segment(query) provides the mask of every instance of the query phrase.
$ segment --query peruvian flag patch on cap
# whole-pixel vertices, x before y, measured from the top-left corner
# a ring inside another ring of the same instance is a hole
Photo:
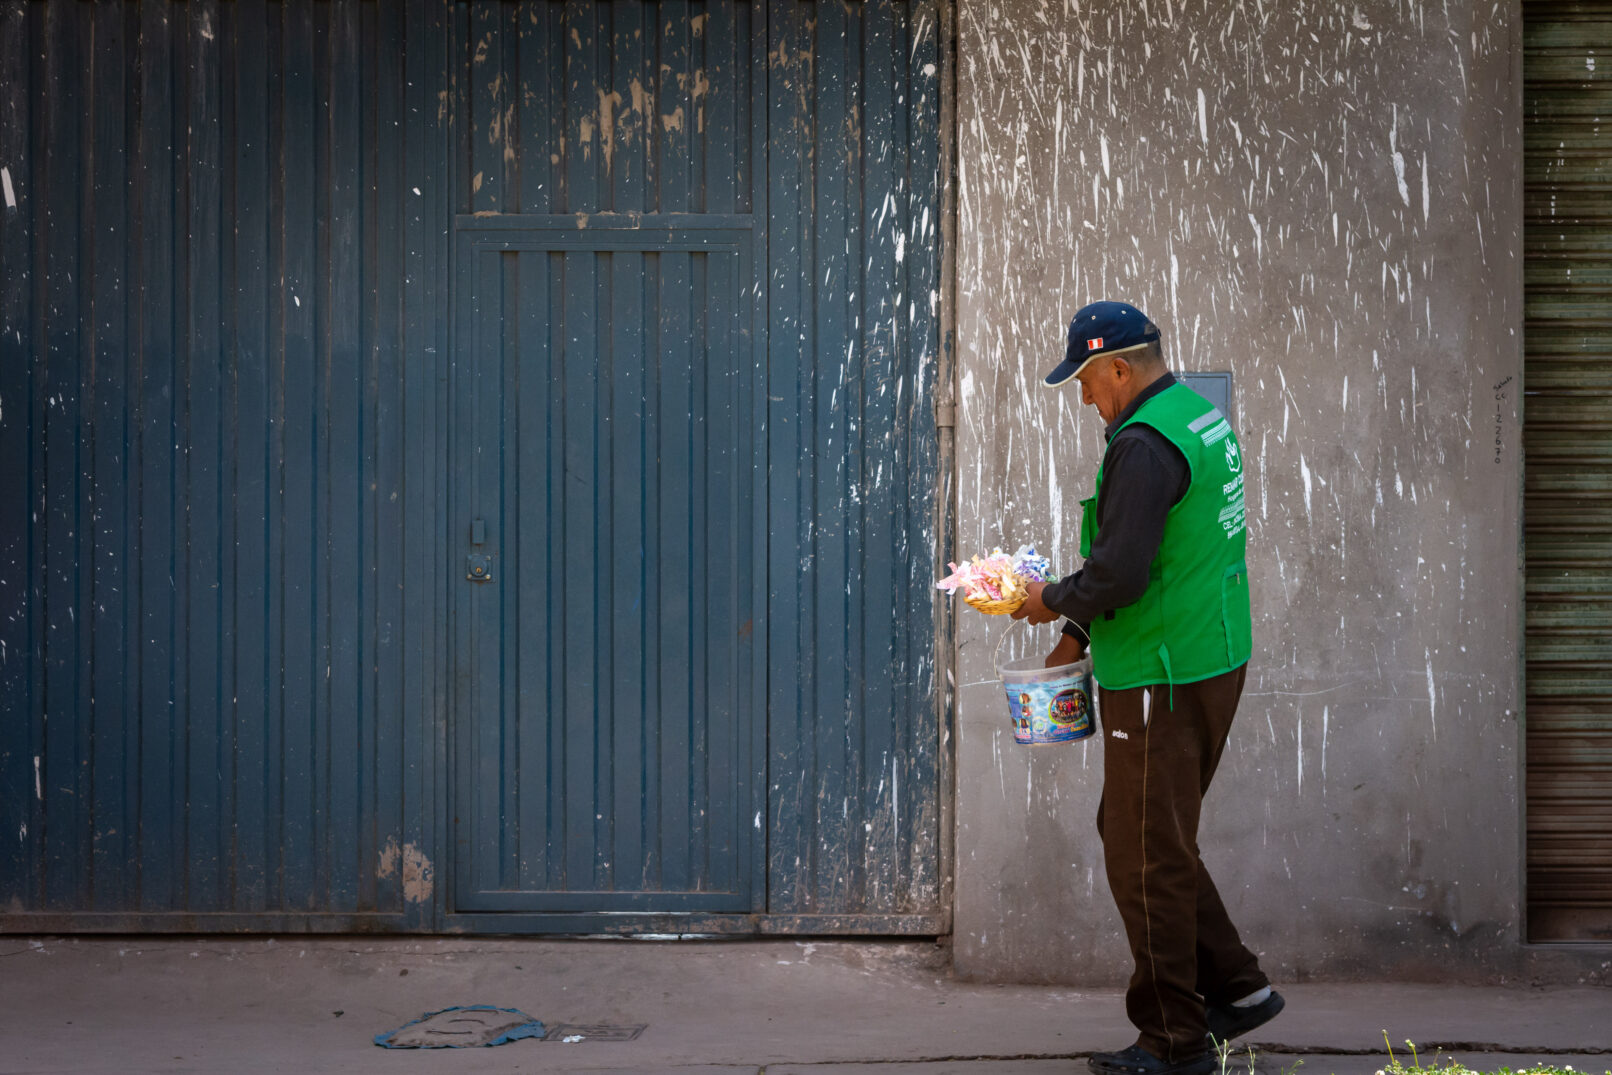
[[[1095,351],[1103,348],[1104,340],[1102,337],[1093,338],[1088,341],[1088,351]]]

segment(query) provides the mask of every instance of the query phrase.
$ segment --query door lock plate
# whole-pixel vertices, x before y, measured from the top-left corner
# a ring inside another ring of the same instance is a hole
[[[492,577],[492,556],[485,554],[469,554],[467,562],[467,580],[482,582],[490,581]]]

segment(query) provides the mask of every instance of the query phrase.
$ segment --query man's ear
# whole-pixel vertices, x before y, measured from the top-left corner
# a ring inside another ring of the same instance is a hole
[[[1116,376],[1116,380],[1121,382],[1129,380],[1134,370],[1129,361],[1121,357],[1116,357],[1112,359],[1113,366]]]

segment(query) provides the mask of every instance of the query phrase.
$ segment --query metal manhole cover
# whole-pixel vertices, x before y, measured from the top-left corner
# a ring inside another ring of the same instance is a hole
[[[630,1025],[571,1024],[559,1024],[549,1027],[542,1040],[549,1042],[575,1043],[580,1042],[620,1042],[636,1040],[646,1028],[648,1024]]]

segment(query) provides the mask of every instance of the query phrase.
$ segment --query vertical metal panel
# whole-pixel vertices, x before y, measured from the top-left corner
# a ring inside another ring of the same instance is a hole
[[[67,194],[42,237],[44,307],[56,314],[45,322],[42,340],[47,371],[34,398],[36,425],[34,502],[47,539],[38,550],[45,643],[42,655],[43,696],[62,709],[81,713],[88,707],[77,669],[86,652],[78,611],[87,610],[82,577],[76,566],[82,555],[83,493],[78,458],[86,364],[82,336],[86,312],[79,303],[81,191],[83,175],[77,158],[48,160],[44,181]],[[83,765],[74,764],[42,770],[46,875],[43,895],[49,906],[68,907],[83,898],[87,876],[80,853],[86,833]],[[47,145],[79,145],[83,137],[78,72],[82,59],[84,9],[54,8],[46,13],[40,74],[47,91],[38,129]],[[39,741],[43,758],[82,759],[85,730],[80,722],[49,721],[50,712],[40,708]]]
[[[315,352],[316,281],[314,264],[321,178],[318,138],[321,117],[316,105],[317,52],[314,8],[301,5],[285,11],[281,146],[284,182],[279,218],[282,287],[278,296],[281,361],[285,376],[278,395],[279,442],[276,454],[280,476],[277,508],[278,582],[284,687],[278,719],[283,769],[274,821],[279,824],[282,861],[279,898],[286,906],[307,907],[315,900],[314,847],[317,826],[315,737],[321,715],[317,673],[325,625],[315,610],[316,556],[322,507],[317,492],[316,460],[322,457],[319,418],[326,404],[324,379],[319,374]]]
[[[138,433],[131,449],[138,461],[139,489],[137,552],[140,631],[137,653],[141,694],[136,720],[140,738],[138,890],[139,910],[165,911],[180,905],[175,876],[182,862],[180,797],[171,793],[182,750],[176,750],[174,723],[182,711],[177,684],[181,657],[174,652],[180,618],[178,596],[185,568],[173,519],[179,513],[173,479],[178,436],[174,416],[174,358],[177,351],[174,276],[177,260],[174,207],[182,151],[176,146],[173,79],[184,69],[176,57],[168,9],[153,6],[140,8],[141,84],[139,88],[138,141],[133,155],[141,177],[136,186],[139,208],[137,277],[131,282],[140,307]]]
[[[1612,939],[1612,603],[1612,404],[1612,136],[1603,121],[1612,103],[1612,63],[1596,61],[1612,54],[1612,2],[1526,3],[1524,7],[1526,151],[1526,449],[1525,530],[1527,546],[1527,826],[1529,936],[1533,941]]]
[[[0,106],[0,158],[16,204],[0,206],[0,637],[0,830],[0,896],[5,928],[418,928],[434,921],[430,730],[442,714],[438,520],[437,385],[445,348],[443,140],[436,99],[445,79],[441,6],[203,1],[189,4],[7,3],[0,7],[0,54],[14,90]]]
[[[405,601],[405,589],[396,581],[405,577],[404,547],[395,537],[405,533],[405,463],[410,451],[404,419],[406,404],[403,345],[413,338],[404,328],[404,285],[370,289],[372,335],[363,350],[367,377],[375,386],[374,418],[366,443],[374,482],[373,513],[365,519],[362,563],[372,566],[363,617],[375,624],[371,653],[365,656],[361,689],[368,700],[362,755],[368,761],[367,776],[374,793],[373,816],[394,819],[395,830],[410,831],[404,808],[422,796],[405,793],[406,754],[400,716],[404,711],[404,665],[417,662],[405,644],[402,631],[416,601]],[[390,138],[372,140],[363,146],[374,183],[364,184],[364,216],[375,224],[362,232],[366,279],[378,280],[409,262],[401,207],[414,197],[403,171],[407,149],[418,142]],[[365,6],[366,67],[377,86],[407,87],[405,53],[391,44],[409,40],[402,5]],[[398,906],[404,895],[399,872],[360,871],[359,880],[372,888],[361,897],[377,906]],[[379,131],[400,130],[410,115],[403,93],[387,92],[374,95],[374,127]],[[378,861],[385,845],[380,826],[364,825],[358,859]]]
[[[772,9],[769,40],[769,269],[770,523],[769,912],[795,914],[888,914],[933,912],[939,908],[937,751],[932,650],[935,444],[932,413],[938,277],[938,30],[935,4],[780,5]]]
[[[35,722],[32,672],[37,600],[34,592],[31,513],[30,401],[35,378],[33,297],[32,226],[33,162],[30,95],[16,92],[0,96],[0,188],[0,370],[6,371],[0,387],[0,713],[6,714],[4,747],[0,747],[0,788],[24,790],[7,794],[0,844],[0,878],[12,879],[7,887],[37,902],[37,880],[29,863],[37,860],[40,837],[39,804],[32,794]],[[0,6],[0,68],[31,84],[35,77],[30,68],[32,23],[22,0]]]
[[[129,112],[126,108],[89,108],[93,147],[108,147],[94,170],[92,241],[97,269],[89,278],[92,308],[103,313],[93,319],[94,399],[91,469],[94,476],[94,548],[102,553],[92,558],[92,657],[89,672],[99,725],[92,728],[93,818],[127,817],[134,800],[138,754],[130,725],[117,717],[136,708],[138,678],[132,660],[136,641],[129,589],[135,576],[129,554],[132,548],[130,447],[135,431],[128,404],[137,376],[129,364],[136,310],[126,299],[131,265],[128,156],[115,150],[128,142]],[[126,867],[137,845],[128,825],[101,826],[93,841],[91,910],[105,912],[133,906],[136,879]],[[130,59],[135,30],[127,19],[101,21],[96,28],[90,92],[94,101],[125,101],[131,96],[136,74]]]
[[[234,132],[229,238],[233,246],[235,316],[228,335],[235,354],[233,418],[242,435],[236,437],[232,511],[235,543],[231,577],[235,614],[240,622],[266,625],[260,644],[234,644],[231,654],[236,686],[232,699],[236,752],[249,751],[251,742],[268,757],[277,754],[271,735],[271,671],[279,673],[271,616],[270,504],[276,483],[270,470],[274,373],[271,367],[271,207],[270,138],[273,97],[268,13],[263,1],[237,3],[232,10],[234,48],[227,115]],[[259,912],[271,907],[269,850],[277,842],[268,825],[273,815],[266,765],[234,765],[234,905],[242,911]],[[270,87],[270,93],[253,92],[254,87]],[[264,47],[240,46],[255,41]]]
[[[185,698],[186,729],[182,775],[188,794],[184,804],[185,900],[199,906],[218,907],[224,895],[221,882],[228,851],[222,808],[228,782],[222,778],[224,698],[232,697],[222,659],[223,550],[227,539],[222,512],[222,477],[230,468],[230,445],[223,440],[223,376],[221,263],[221,87],[218,3],[206,0],[193,6],[193,15],[178,26],[190,62],[181,116],[189,143],[181,187],[185,209],[182,279],[188,281],[182,367],[176,373],[185,381],[188,434],[182,479],[188,495],[183,518],[184,541],[188,554],[186,625],[187,680],[175,687]]]
[[[398,148],[405,162],[403,192],[407,264],[418,268],[405,275],[404,372],[406,415],[402,435],[407,463],[402,498],[405,508],[403,579],[423,581],[406,587],[403,704],[407,707],[403,730],[402,772],[431,794],[403,795],[404,832],[419,834],[413,856],[404,844],[396,874],[405,903],[418,901],[437,923],[446,902],[446,878],[436,878],[434,862],[447,856],[447,833],[441,828],[446,808],[447,717],[451,690],[447,675],[449,587],[452,582],[448,518],[450,505],[443,471],[447,453],[446,359],[450,351],[450,324],[441,312],[450,293],[446,222],[453,210],[451,175],[444,161],[452,161],[442,103],[451,99],[450,61],[447,52],[451,21],[442,5],[410,4],[405,24],[406,62],[404,131],[415,130]],[[387,860],[394,845],[386,844],[380,855]],[[418,117],[431,117],[422,129]]]

